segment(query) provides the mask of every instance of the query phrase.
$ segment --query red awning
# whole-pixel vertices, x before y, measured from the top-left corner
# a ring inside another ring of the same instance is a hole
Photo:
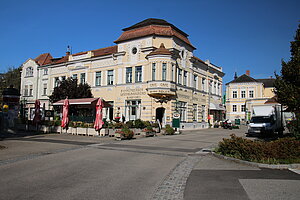
[[[69,104],[72,105],[92,105],[92,104],[97,102],[99,98],[82,98],[80,99],[67,99],[69,100]],[[60,100],[54,103],[53,102],[53,106],[62,106],[64,102],[64,100]],[[111,107],[111,105],[107,102],[104,101],[104,107]]]

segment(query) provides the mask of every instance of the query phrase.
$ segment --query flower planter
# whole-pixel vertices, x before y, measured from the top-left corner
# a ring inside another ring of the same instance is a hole
[[[87,135],[87,128],[85,128],[77,127],[77,135]]]

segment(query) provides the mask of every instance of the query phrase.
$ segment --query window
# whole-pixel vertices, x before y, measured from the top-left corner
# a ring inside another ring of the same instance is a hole
[[[233,105],[232,109],[233,107],[232,111],[234,112],[237,112],[237,105]]]
[[[77,74],[73,74],[72,77],[74,80],[78,78]]]
[[[205,105],[200,106],[202,107],[201,112],[201,117],[202,121],[205,121],[205,115],[206,117],[205,113],[206,109],[205,110]]]
[[[166,79],[167,68],[167,64],[166,63],[162,63],[162,80],[165,81]]]
[[[213,91],[214,89],[213,93],[216,94],[217,94],[217,84],[218,83],[214,82],[214,87]]]
[[[179,101],[178,104],[179,108],[178,106],[178,111],[180,115],[180,121],[182,122],[186,121],[186,114],[187,104],[188,103],[184,102]]]
[[[197,104],[193,104],[193,111],[192,109],[193,113],[192,111],[193,115],[193,121],[197,121],[198,120],[197,109]]]
[[[46,67],[43,71],[43,74],[46,75],[48,74],[48,69]]]
[[[206,91],[206,79],[204,78],[202,78],[202,90],[205,91]]]
[[[29,88],[29,96],[33,96],[33,85],[30,85]]]
[[[95,80],[95,86],[101,86],[101,71],[97,72],[94,74],[96,75]]]
[[[187,71],[184,71],[184,75],[183,84],[185,87],[187,84]]]
[[[132,83],[132,67],[127,67],[126,70],[126,83]]]
[[[154,81],[156,78],[156,63],[152,63],[152,80]]]
[[[182,82],[182,69],[178,69],[178,84],[181,84]]]
[[[47,84],[43,84],[43,95],[47,95]]]
[[[80,76],[80,83],[83,84],[84,84],[86,80],[85,79],[85,73],[81,73]]]
[[[237,91],[233,91],[233,93],[231,94],[233,94],[232,98],[237,98]]]
[[[213,81],[209,81],[209,92],[212,93],[212,87]]]
[[[221,84],[219,82],[218,87],[218,95],[221,95]]]
[[[54,80],[54,87],[58,87],[59,85],[59,81],[60,83],[59,77],[55,77]]]
[[[140,118],[140,116],[141,100],[130,100],[126,101],[125,107],[126,113],[126,119],[129,120],[135,120]]]
[[[142,66],[136,66],[135,69],[135,82],[142,82]]]
[[[245,98],[246,96],[246,91],[241,91],[241,98]]]
[[[249,98],[253,98],[254,96],[254,91],[249,91]]]
[[[171,81],[173,81],[174,77],[174,65],[172,63],[171,70]]]
[[[28,85],[25,85],[24,94],[24,96],[28,96]]]
[[[26,76],[31,77],[29,76],[33,76],[33,68],[32,67],[28,67],[26,70]]]
[[[114,76],[113,78],[114,74],[113,76],[113,70],[108,70],[107,73],[107,85],[113,85],[114,84],[113,80]]]
[[[197,82],[198,78],[198,77],[199,76],[195,75],[193,77],[193,85],[195,89],[198,89],[198,83],[197,85],[198,80]]]
[[[246,110],[246,109],[245,105],[241,105],[241,112],[245,112]]]

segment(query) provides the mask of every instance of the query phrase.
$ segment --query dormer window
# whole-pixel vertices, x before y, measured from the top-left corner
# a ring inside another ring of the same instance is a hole
[[[30,77],[33,76],[33,68],[32,67],[28,67],[26,70],[26,77]]]

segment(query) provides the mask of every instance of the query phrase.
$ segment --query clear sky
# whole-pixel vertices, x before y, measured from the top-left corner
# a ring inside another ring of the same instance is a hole
[[[54,58],[65,55],[67,45],[72,45],[73,53],[101,48],[114,45],[113,41],[121,35],[122,29],[148,18],[161,18],[173,24],[188,34],[191,42],[197,49],[193,54],[203,60],[209,59],[213,63],[222,67],[225,74],[224,83],[231,81],[235,71],[241,76],[248,68],[251,72],[251,76],[255,78],[266,78],[274,75],[274,71],[280,72],[281,66],[281,59],[290,60],[290,41],[292,41],[300,19],[300,0],[183,0],[153,0],[149,1],[135,0],[120,1],[116,0],[111,1],[107,0],[74,0],[70,1],[56,0],[47,1],[41,0],[20,0],[10,1],[0,0],[0,72],[6,72],[9,67],[18,67],[29,58],[34,58],[43,53],[50,52]]]

